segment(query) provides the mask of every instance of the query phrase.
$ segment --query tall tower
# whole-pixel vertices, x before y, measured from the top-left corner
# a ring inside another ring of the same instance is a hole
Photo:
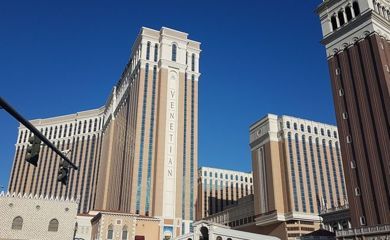
[[[189,231],[191,224],[195,217],[196,186],[197,172],[198,90],[200,43],[188,39],[188,34],[164,27],[159,31],[143,27],[133,46],[131,55],[128,63],[106,104],[104,113],[102,161],[99,176],[97,202],[97,209],[120,211],[162,218],[162,232],[170,234],[174,237]]]
[[[323,35],[322,42],[325,46],[332,83],[333,94],[340,139],[349,202],[353,227],[367,226],[390,223],[390,76],[390,47],[389,43],[390,35],[390,2],[386,0],[326,0],[318,7],[317,12],[321,20]]]

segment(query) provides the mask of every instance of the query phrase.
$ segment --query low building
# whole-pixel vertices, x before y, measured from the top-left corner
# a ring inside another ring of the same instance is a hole
[[[70,199],[58,198],[40,195],[32,195],[0,192],[0,240],[8,240],[12,239],[23,240],[50,240],[57,239],[70,240],[74,238],[77,211],[78,207],[78,200]]]
[[[335,232],[339,230],[346,230],[351,229],[351,218],[349,210],[349,206],[346,202],[346,204],[339,206],[327,209],[322,210],[320,214],[323,220],[322,222],[324,226],[324,229],[333,232]]]
[[[91,240],[92,234],[92,225],[91,220],[100,212],[92,211],[88,212],[90,213],[84,214],[78,214],[77,216],[77,220],[75,236],[75,240]]]
[[[370,226],[345,230],[336,231],[336,238],[341,240],[363,240],[368,239],[366,240],[387,239],[385,240],[390,239],[390,225],[379,225],[375,226]]]
[[[202,220],[194,223],[194,232],[186,234],[182,236],[176,238],[176,240],[196,240],[200,239],[209,240],[207,239],[214,240],[272,240],[279,240],[279,238],[275,237],[246,232],[234,230],[227,226],[215,223]]]
[[[91,219],[92,230],[91,239],[96,240],[108,240],[112,239],[129,240],[159,239],[165,239],[169,240],[172,239],[173,233],[173,229],[163,229],[166,231],[162,232],[160,227],[163,222],[161,219],[152,217],[142,216],[135,214],[125,213],[121,212],[105,211],[101,211]],[[175,234],[180,235],[180,232]]]
[[[253,177],[251,173],[208,167],[201,167],[198,171],[198,194],[196,210],[196,219],[201,220],[212,215],[223,211],[231,206],[235,206],[238,200],[253,193]]]
[[[238,199],[237,203],[228,207],[222,211],[204,218],[204,220],[213,222],[227,226],[231,227],[233,229],[238,229],[249,226],[253,225],[255,217],[254,210],[254,198],[253,194]]]

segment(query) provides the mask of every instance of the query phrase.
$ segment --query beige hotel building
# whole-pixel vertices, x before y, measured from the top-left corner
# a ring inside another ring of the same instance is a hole
[[[70,158],[80,169],[71,173],[68,186],[63,186],[56,181],[59,161],[58,156],[43,146],[41,150],[39,162],[36,168],[26,163],[24,159],[29,133],[24,127],[20,125],[15,157],[9,184],[9,191],[15,192],[76,197],[80,198],[79,214],[90,210],[117,211],[160,219],[161,236],[166,233],[174,237],[189,231],[195,215],[198,150],[198,90],[200,43],[189,39],[186,33],[163,27],[159,31],[143,27],[133,45],[129,60],[126,66],[103,107],[97,109],[64,116],[31,121],[35,126],[62,150],[71,149]]]
[[[277,236],[283,239],[292,239],[313,231],[319,227],[320,219],[319,214],[321,210],[345,204],[347,197],[337,128],[334,126],[293,117],[268,114],[250,127],[250,145],[252,153],[254,184],[254,206],[256,227],[261,233]]]

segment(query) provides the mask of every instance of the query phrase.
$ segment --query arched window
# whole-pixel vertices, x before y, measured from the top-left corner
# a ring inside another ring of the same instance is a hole
[[[22,230],[23,225],[23,221],[22,217],[18,216],[19,217],[15,217],[13,220],[12,225],[12,229],[15,230]]]
[[[203,226],[203,227],[200,228],[200,230],[202,237],[201,239],[206,240],[210,239],[209,238],[209,232],[208,228]]]
[[[297,130],[297,125],[298,124],[294,123],[294,130]]]
[[[88,121],[84,120],[83,131],[83,133],[86,133],[86,130],[87,122]]]
[[[311,127],[309,125],[307,128],[308,133],[311,133]]]
[[[352,6],[356,17],[357,16],[360,14],[360,9],[358,3],[355,1]]]
[[[156,42],[154,49],[154,62],[157,62],[158,58],[158,45]]]
[[[336,16],[332,16],[331,18],[331,22],[333,31],[335,31],[337,28],[337,21]]]
[[[291,122],[287,121],[286,125],[289,130],[291,126],[290,127],[290,123]]]
[[[331,137],[331,133],[330,130],[327,130],[327,133],[328,137]]]
[[[58,231],[59,223],[57,219],[52,219],[52,221],[51,219],[49,223],[48,230],[50,232],[56,232]]]
[[[337,133],[338,132],[334,131],[334,138],[337,138]]]
[[[19,143],[21,143],[21,141],[23,138],[23,131],[21,131],[20,134]]]
[[[350,19],[351,21],[353,17],[352,16],[352,12],[350,6],[348,6],[345,8],[347,20],[349,23]]]
[[[195,71],[195,54],[192,54],[191,59],[191,70],[194,71]]]
[[[122,230],[122,240],[127,240],[128,238],[128,230],[126,225],[125,225]]]
[[[317,127],[314,127],[314,133],[317,134],[318,134],[318,130]]]
[[[222,240],[222,238],[223,237],[219,236],[215,239],[218,240]]]
[[[97,129],[97,117],[94,121],[94,131],[98,130]]]
[[[304,132],[304,125],[302,123],[300,126],[302,132]]]
[[[146,60],[150,60],[150,48],[151,44],[148,40],[147,44],[146,55]]]
[[[108,240],[112,240],[113,238],[113,226],[111,225],[109,225],[107,233],[107,238]]]
[[[172,44],[172,61],[176,61],[177,57],[177,45],[176,44]]]
[[[338,15],[340,26],[343,26],[345,23],[344,15],[342,11],[340,11],[339,10]]]
[[[66,136],[68,126],[67,123],[64,127],[63,137],[67,137]]]

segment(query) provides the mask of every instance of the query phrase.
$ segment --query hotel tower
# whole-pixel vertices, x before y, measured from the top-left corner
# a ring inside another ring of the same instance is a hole
[[[352,227],[359,227],[390,224],[390,73],[390,4],[389,0],[326,0],[318,7],[317,12],[321,21],[323,36],[322,44],[325,45],[330,73],[338,127],[340,135],[340,142],[342,155],[352,223]]]
[[[15,158],[9,186],[9,191],[25,193],[78,197],[82,201],[78,212],[87,212],[91,210],[115,211],[153,217],[161,220],[161,237],[167,235],[173,237],[188,232],[195,217],[195,207],[197,193],[198,125],[198,90],[200,43],[189,39],[186,33],[163,27],[160,31],[142,28],[132,48],[129,61],[104,106],[98,109],[65,116],[33,121],[33,124],[58,146],[62,149],[72,149],[70,159],[81,168],[76,171],[71,170],[69,185],[65,187],[56,182],[59,158],[44,146],[41,150],[38,168],[34,168],[25,162],[26,136],[31,134],[22,126],[20,127]]]
[[[278,116],[269,114],[250,126],[250,144],[252,156],[254,199],[255,227],[246,229],[249,231],[255,231],[264,234],[276,236],[282,239],[295,239],[318,229],[321,219],[318,215],[323,210],[340,206],[347,204],[347,190],[345,185],[343,168],[338,134],[336,126],[288,116]]]

